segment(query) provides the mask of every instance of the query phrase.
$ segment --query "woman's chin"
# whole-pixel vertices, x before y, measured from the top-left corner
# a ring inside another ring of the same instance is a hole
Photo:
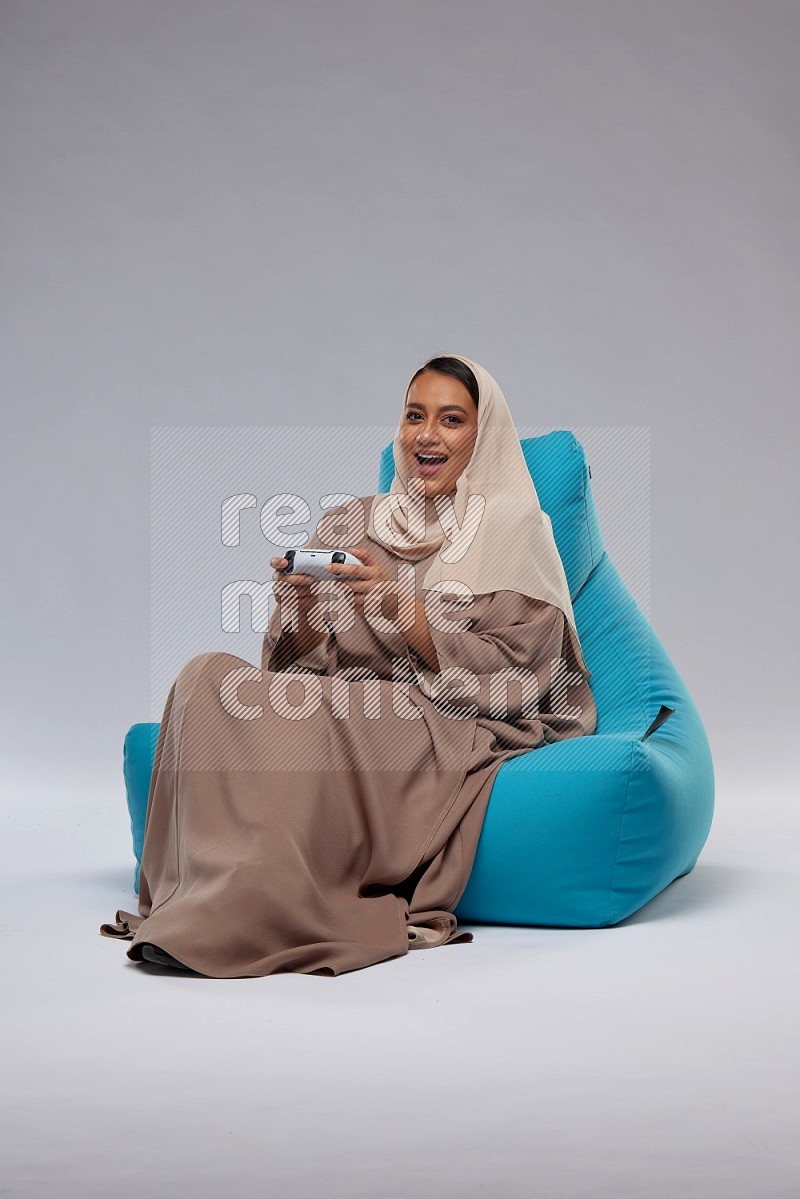
[[[447,494],[451,493],[456,489],[453,487],[447,487],[447,480],[440,480],[432,478],[423,478],[421,480],[424,485],[424,494],[426,498],[431,498],[441,494]],[[418,479],[422,478],[420,476],[414,476]]]

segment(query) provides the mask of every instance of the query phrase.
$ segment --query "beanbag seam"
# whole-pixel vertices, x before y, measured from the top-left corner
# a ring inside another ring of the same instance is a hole
[[[629,798],[633,773],[633,759],[636,748],[636,743],[631,741],[628,771],[628,779],[626,787],[625,796],[620,815],[617,845],[614,858],[609,885],[608,898],[609,904],[607,925],[613,925],[613,919],[612,906],[614,890],[614,882],[622,839],[623,826]]]

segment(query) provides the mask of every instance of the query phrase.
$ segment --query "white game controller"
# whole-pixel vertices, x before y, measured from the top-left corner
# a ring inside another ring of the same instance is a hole
[[[336,574],[328,571],[324,568],[330,563],[349,565],[362,565],[359,559],[348,553],[340,550],[296,549],[285,550],[282,556],[286,558],[288,564],[283,572],[285,575],[296,574],[307,575],[319,580],[337,578]]]

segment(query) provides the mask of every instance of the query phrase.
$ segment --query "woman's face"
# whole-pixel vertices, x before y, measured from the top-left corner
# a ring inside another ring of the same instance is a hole
[[[418,377],[409,388],[400,433],[401,446],[408,476],[424,479],[425,497],[455,493],[457,479],[470,459],[477,435],[478,422],[476,406],[467,388],[458,380],[431,370]],[[428,465],[417,456],[436,456],[438,462]]]

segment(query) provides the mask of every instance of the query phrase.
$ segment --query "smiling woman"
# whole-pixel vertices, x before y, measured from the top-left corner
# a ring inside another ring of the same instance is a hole
[[[336,975],[419,949],[472,940],[472,933],[459,931],[454,911],[469,879],[495,775],[502,762],[550,743],[593,733],[597,717],[565,577],[547,515],[542,512],[504,396],[488,371],[459,354],[433,358],[415,373],[405,394],[393,444],[395,472],[389,493],[349,500],[345,511],[329,509],[306,548],[344,548],[358,563],[329,565],[330,581],[282,572],[287,560],[273,558],[275,589],[293,589],[293,604],[279,605],[264,638],[260,669],[229,653],[200,653],[181,670],[167,698],[152,772],[141,864],[138,914],[120,911],[100,932],[131,941],[130,960],[186,969],[218,979],[290,972]],[[391,589],[411,620],[379,619],[379,603]],[[333,612],[323,621],[315,610],[325,588],[332,590]],[[456,620],[436,608],[450,592],[457,603]],[[343,621],[334,609],[342,588],[349,590]],[[239,708],[230,704],[230,678],[241,688]],[[311,675],[309,704],[298,671]],[[357,545],[348,542],[347,528],[359,527]]]

